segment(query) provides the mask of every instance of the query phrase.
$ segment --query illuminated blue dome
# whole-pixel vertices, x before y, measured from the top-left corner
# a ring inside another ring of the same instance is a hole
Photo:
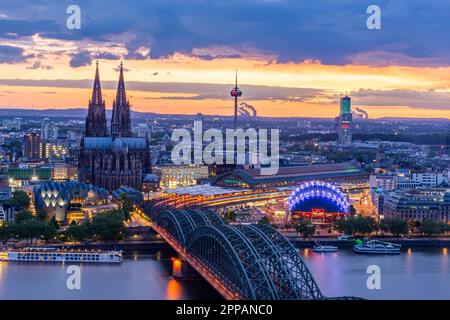
[[[326,212],[339,212],[348,213],[350,208],[346,195],[332,184],[320,181],[312,181],[303,184],[296,188],[296,189],[288,199],[289,210],[292,211],[311,212],[312,210],[317,208],[322,209]]]

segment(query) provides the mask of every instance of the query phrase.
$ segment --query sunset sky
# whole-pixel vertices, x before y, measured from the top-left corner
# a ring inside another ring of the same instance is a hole
[[[72,108],[87,107],[95,70],[95,61],[99,60],[100,74],[107,108],[111,108],[118,77],[117,66],[123,60],[128,94],[133,110],[161,113],[193,114],[199,112],[206,114],[231,115],[233,106],[229,92],[233,86],[235,69],[238,69],[240,87],[243,91],[242,101],[252,104],[261,116],[296,116],[333,117],[338,114],[339,95],[347,93],[352,97],[352,104],[367,111],[372,119],[387,116],[441,118],[450,118],[450,0],[423,1],[417,0],[345,0],[337,1],[315,0],[156,0],[110,1],[17,0],[0,2],[0,108]],[[366,26],[367,8],[372,3],[381,7],[382,30],[368,30]],[[71,3],[81,7],[81,30],[69,30],[66,26],[66,9]]]

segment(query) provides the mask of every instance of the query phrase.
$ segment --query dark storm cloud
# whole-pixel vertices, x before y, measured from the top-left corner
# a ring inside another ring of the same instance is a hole
[[[211,61],[211,60],[224,58],[229,59],[233,59],[240,58],[243,56],[239,54],[221,55],[215,55],[207,54],[203,55],[199,54],[195,54],[191,56],[193,56],[199,58],[203,60]]]
[[[92,58],[89,52],[83,51],[80,52],[75,54],[71,57],[70,62],[70,66],[74,68],[90,65],[91,65],[92,59]]]
[[[49,70],[53,69],[53,67],[48,65],[43,65],[41,61],[35,61],[29,66],[25,68],[28,69],[32,70],[39,69]]]
[[[120,58],[120,56],[107,52],[100,52],[102,53],[95,54],[93,57],[93,58],[98,59],[115,60],[121,59]]]
[[[93,59],[100,59],[115,60],[120,59],[120,56],[107,52],[101,52],[93,54],[87,51],[80,51],[80,52],[73,54],[70,60],[70,66],[74,68],[90,65],[91,65]]]
[[[14,39],[33,35],[37,33],[48,32],[53,32],[59,29],[58,25],[54,21],[45,19],[32,19],[34,20],[18,19],[0,18],[0,38]],[[10,11],[16,10],[19,12],[24,9],[26,12],[27,8],[22,8],[18,5],[17,7],[10,9]],[[3,7],[6,4],[2,3],[0,5],[0,13],[5,11]],[[8,5],[14,6],[12,2]]]
[[[24,55],[24,51],[22,48],[6,45],[0,45],[0,63],[17,63],[25,61],[28,58]]]
[[[18,38],[38,33],[48,38],[78,40],[87,39],[102,42],[110,41],[112,35],[127,35],[125,42],[128,52],[127,58],[148,59],[149,55],[143,55],[137,50],[141,47],[151,48],[151,58],[167,57],[176,52],[192,53],[193,49],[224,45],[240,52],[234,56],[251,55],[253,51],[278,56],[278,62],[297,61],[308,59],[320,60],[327,64],[344,64],[354,62],[368,64],[379,62],[413,65],[448,65],[450,61],[450,42],[447,37],[450,32],[450,0],[421,1],[376,0],[382,11],[382,30],[371,31],[366,28],[366,8],[375,1],[363,0],[343,0],[339,1],[313,0],[300,1],[296,0],[209,0],[136,0],[132,1],[114,0],[103,1],[97,0],[77,0],[82,10],[82,30],[71,30],[65,29],[65,8],[74,2],[63,0],[17,0],[13,1],[1,1],[0,12],[7,17],[0,20],[0,38]],[[205,53],[198,57],[205,59],[214,59],[215,55]],[[367,54],[378,51],[377,55]]]

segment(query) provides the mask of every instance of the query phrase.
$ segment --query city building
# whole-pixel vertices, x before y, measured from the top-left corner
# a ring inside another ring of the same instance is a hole
[[[6,201],[10,200],[12,195],[11,188],[9,185],[5,184],[0,184],[0,202]]]
[[[347,96],[340,98],[340,115],[338,118],[338,145],[345,146],[351,144],[352,140],[351,124],[352,124],[351,100],[351,98]]]
[[[41,139],[44,141],[49,139],[50,137],[50,122],[49,118],[46,118],[42,121],[41,126]]]
[[[448,223],[450,215],[450,189],[438,188],[429,188],[425,189],[421,189],[401,190],[389,192],[384,195],[383,213],[384,217],[394,217],[401,218],[405,220],[414,220],[421,221],[425,219],[433,219]]]
[[[400,169],[395,171],[385,173],[373,174],[370,175],[370,187],[373,188],[381,187],[386,191],[390,190],[403,189],[430,188],[435,188],[448,181],[447,173],[441,172],[413,172],[410,170]]]
[[[160,186],[162,190],[169,189],[175,189],[179,187],[191,186],[197,184],[199,180],[208,178],[209,174],[208,166],[202,165],[166,165],[162,166],[158,165],[153,168],[153,172],[159,176]]]
[[[6,209],[1,206],[0,207],[0,225],[2,225],[7,222],[12,221],[15,219],[15,212],[14,208],[8,208]]]
[[[151,139],[151,130],[149,126],[146,124],[142,123],[138,125],[137,130],[137,136],[140,138],[144,138],[148,140],[146,141],[150,141]]]
[[[59,139],[59,128],[56,126],[55,125],[52,129],[52,133],[51,138],[56,141],[57,140]]]
[[[39,133],[35,132],[25,133],[23,140],[23,156],[31,160],[34,160],[41,159],[42,155],[41,144],[41,138]]]
[[[126,98],[125,86],[122,63],[120,67],[120,75],[116,98],[114,102],[111,123],[111,133],[108,135],[105,112],[105,103],[102,98],[98,64],[93,89],[92,98],[89,103],[88,114],[86,120],[85,135],[82,141],[79,159],[79,178],[81,182],[91,183],[111,191],[124,186],[128,186],[141,190],[143,177],[151,171],[148,142],[146,138],[132,137],[131,130],[130,105]]]
[[[10,181],[22,181],[31,180],[37,181],[48,180],[52,179],[52,167],[46,167],[42,166],[40,167],[11,167],[6,169],[1,173],[7,176]]]
[[[22,119],[20,118],[15,118],[13,119],[4,119],[2,124],[4,129],[9,130],[21,130],[21,123]]]
[[[386,191],[395,190],[397,186],[397,175],[393,173],[389,173],[391,174],[371,174],[369,178],[369,180],[370,188],[374,189],[381,188]]]
[[[69,130],[68,132],[67,130],[67,140],[70,141],[77,141],[78,136],[76,132],[74,131]]]
[[[6,212],[2,206],[0,206],[0,225],[4,224],[6,220]]]
[[[74,165],[69,163],[54,163],[53,165],[52,178],[54,180],[76,180],[78,175],[78,171],[77,166]]]
[[[160,191],[160,177],[158,174],[150,173],[152,174],[148,174],[144,177],[142,191],[143,192],[147,193],[155,191]]]
[[[440,185],[446,180],[446,176],[442,173],[436,172],[412,172],[408,170],[403,170],[398,172],[397,177],[397,188],[400,189],[428,188],[434,188]]]
[[[112,192],[112,196],[113,198],[116,202],[120,202],[122,197],[122,195],[126,195],[127,199],[137,204],[141,204],[143,201],[143,197],[141,192],[140,191],[133,188],[127,187],[122,187]]]
[[[376,216],[381,216],[383,215],[384,197],[384,193],[383,188],[379,187],[377,188],[371,188],[372,213]]]
[[[43,159],[54,158],[63,158],[68,155],[69,155],[69,149],[65,146],[59,143],[53,142],[44,141],[41,143],[42,157]]]

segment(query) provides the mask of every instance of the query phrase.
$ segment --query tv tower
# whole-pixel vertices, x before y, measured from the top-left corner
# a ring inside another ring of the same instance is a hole
[[[237,79],[237,69],[236,72],[235,86],[230,93],[232,97],[234,97],[235,102],[234,107],[234,129],[236,129],[237,125],[238,104],[238,97],[242,96],[242,91],[238,88]]]

